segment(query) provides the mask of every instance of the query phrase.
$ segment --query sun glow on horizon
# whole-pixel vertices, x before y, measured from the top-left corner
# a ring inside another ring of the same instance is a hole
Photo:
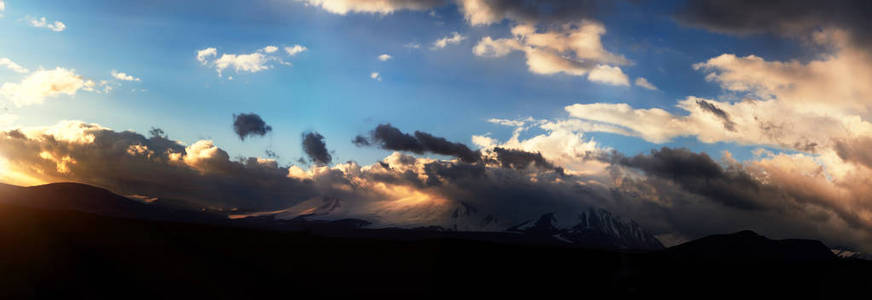
[[[14,170],[10,167],[7,159],[0,157],[0,183],[22,186],[31,186],[40,185],[48,183],[48,182]]]

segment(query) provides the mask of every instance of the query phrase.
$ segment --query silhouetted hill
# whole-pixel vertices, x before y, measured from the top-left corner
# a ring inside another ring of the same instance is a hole
[[[0,184],[0,203],[26,207],[47,209],[72,210],[106,216],[153,220],[199,222],[214,222],[226,219],[223,215],[218,215],[182,208],[170,206],[164,203],[145,203],[121,196],[105,189],[88,185],[75,183],[55,183],[30,187],[21,187],[10,185]]]
[[[684,259],[703,260],[708,260],[779,261],[791,262],[798,261],[829,261],[837,259],[828,247],[819,241],[796,239],[772,240],[749,230],[730,234],[709,236],[669,248],[667,253]]]

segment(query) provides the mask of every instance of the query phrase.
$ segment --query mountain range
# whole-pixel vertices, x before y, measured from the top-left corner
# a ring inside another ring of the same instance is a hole
[[[219,213],[172,206],[160,201],[145,201],[119,196],[103,189],[77,184],[55,184],[37,187],[0,186],[0,256],[0,298],[269,298],[307,295],[326,296],[359,296],[369,293],[447,297],[461,295],[481,297],[502,297],[506,296],[555,297],[568,294],[599,298],[688,298],[724,299],[747,298],[814,299],[850,298],[872,284],[872,261],[845,258],[845,252],[832,251],[819,241],[791,239],[774,240],[751,231],[714,235],[667,248],[632,221],[595,208],[575,213],[548,213],[499,231],[457,231],[450,228],[374,228],[368,221],[353,219],[328,220],[316,215],[302,215],[287,220],[264,215],[232,220]]]

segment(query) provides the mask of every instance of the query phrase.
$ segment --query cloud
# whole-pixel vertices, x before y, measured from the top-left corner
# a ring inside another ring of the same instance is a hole
[[[808,38],[812,33],[822,28],[831,28],[846,31],[854,42],[860,45],[867,45],[872,39],[872,5],[867,1],[857,0],[829,1],[825,2],[810,0],[790,1],[786,0],[768,1],[750,1],[746,2],[711,0],[689,1],[676,13],[676,18],[683,23],[717,32],[740,35],[771,33],[792,37]]]
[[[588,80],[594,82],[612,85],[621,86],[629,86],[629,80],[627,75],[623,73],[619,67],[603,65],[599,65],[591,71],[588,76]]]
[[[288,171],[279,169],[274,161],[254,158],[238,161],[231,161],[228,154],[210,141],[198,141],[188,146],[160,137],[147,138],[134,132],[116,132],[98,125],[79,122],[62,122],[52,127],[21,129],[0,133],[0,151],[12,170],[29,174],[38,170],[33,176],[45,182],[70,181],[86,183],[108,188],[120,194],[152,195],[163,201],[175,201],[205,208],[252,208],[269,207],[315,196],[313,188],[304,184],[300,180],[286,177]]]
[[[537,1],[533,3],[511,0],[498,0],[494,1],[482,0],[459,0],[457,6],[471,25],[487,25],[497,23],[504,19],[509,19],[526,23],[545,23],[554,22],[561,23],[589,17],[609,3],[605,1],[567,1],[553,0]]]
[[[735,161],[727,151],[719,163],[703,153],[694,153],[686,149],[661,148],[650,153],[628,157],[583,138],[583,132],[600,131],[602,125],[570,119],[521,121],[514,124],[502,122],[508,126],[521,125],[507,142],[488,141],[494,148],[505,146],[540,154],[549,162],[564,169],[568,176],[585,177],[589,182],[608,186],[615,194],[599,199],[599,206],[618,214],[630,217],[662,236],[684,240],[696,238],[716,232],[726,232],[750,228],[774,236],[822,239],[829,245],[849,245],[856,248],[872,248],[872,219],[865,217],[872,209],[867,201],[869,189],[864,179],[872,173],[872,169],[859,161],[865,160],[862,156],[854,158],[859,162],[844,161],[833,151],[822,151],[818,154],[775,154],[760,150],[755,158],[742,163]],[[707,114],[723,132],[722,121],[693,101],[685,101],[700,111],[691,114]],[[531,127],[535,126],[546,132],[526,139],[519,138],[521,132]],[[843,152],[845,157],[853,156],[853,149],[862,149],[867,146],[861,143]]]
[[[471,139],[472,143],[482,148],[488,148],[493,147],[497,144],[497,140],[491,137],[482,135],[473,135]]]
[[[370,78],[381,82],[382,78],[379,72],[373,72],[370,74]]]
[[[679,101],[675,106],[680,112],[674,113],[658,108],[636,108],[620,103],[595,103],[571,105],[566,108],[573,120],[565,123],[578,128],[639,137],[651,142],[662,143],[683,136],[693,136],[706,143],[731,142],[747,145],[762,145],[811,153],[821,153],[834,150],[838,142],[848,146],[855,140],[872,136],[872,124],[864,119],[871,109],[866,99],[872,97],[872,90],[865,82],[872,79],[872,63],[860,49],[845,47],[805,63],[797,61],[769,61],[754,55],[740,57],[730,54],[720,55],[692,66],[706,74],[706,79],[717,84],[728,93],[724,100],[706,99],[691,96]]]
[[[564,174],[563,169],[555,166],[544,158],[541,153],[535,153],[514,149],[507,149],[498,147],[494,147],[493,150],[497,157],[496,159],[503,168],[525,169],[531,167],[535,167],[544,169],[557,171],[560,174]]]
[[[735,131],[735,123],[732,121],[727,113],[716,106],[716,105],[702,99],[699,99],[695,102],[703,109],[710,112],[722,120],[724,124],[724,128],[730,131]]]
[[[864,136],[872,136],[872,125],[855,114],[835,114],[824,111],[812,112],[800,110],[775,100],[747,100],[733,103],[693,97],[689,97],[677,103],[678,108],[688,113],[684,115],[676,115],[659,108],[637,109],[626,104],[600,103],[570,105],[565,108],[575,120],[565,123],[569,126],[595,131],[605,132],[638,137],[654,143],[664,143],[681,136],[693,136],[706,143],[731,142],[747,145],[763,145],[812,153],[832,148],[835,139],[851,139]]]
[[[387,61],[393,58],[392,57],[392,56],[388,54],[382,54],[378,56],[378,58],[379,60],[385,62],[383,61]]]
[[[446,4],[448,1],[438,0],[302,0],[309,5],[316,6],[335,14],[344,15],[350,12],[355,13],[369,13],[385,15],[401,10],[411,10],[422,11]]]
[[[267,46],[262,49],[265,53],[273,53],[277,51],[278,49],[278,47],[270,45],[271,46]]]
[[[372,221],[379,226],[411,226],[436,225],[463,230],[501,230],[553,211],[571,221],[575,212],[597,206],[634,220],[658,235],[683,240],[710,234],[750,228],[776,238],[797,237],[821,239],[831,246],[843,246],[863,250],[872,248],[869,195],[870,189],[861,179],[872,175],[867,167],[847,164],[847,174],[825,172],[815,157],[799,154],[764,154],[755,160],[740,164],[726,154],[720,164],[704,154],[667,148],[629,157],[599,147],[568,133],[554,121],[537,121],[547,132],[524,140],[514,137],[504,144],[540,148],[542,152],[521,152],[521,148],[484,149],[481,161],[475,163],[418,158],[396,152],[373,165],[363,166],[351,162],[328,166],[314,166],[307,170],[295,166],[281,167],[273,160],[258,158],[231,160],[229,154],[210,141],[197,141],[187,146],[159,135],[148,138],[133,132],[117,132],[91,123],[65,122],[46,128],[25,128],[0,132],[0,150],[7,169],[47,182],[74,181],[105,187],[118,193],[144,195],[215,210],[238,209],[239,213],[272,211],[278,218],[290,218],[303,214],[325,214],[332,218],[356,217]],[[563,157],[568,153],[589,166],[574,165],[561,174],[556,168],[562,164],[547,157]],[[393,132],[405,148],[420,149],[415,135]],[[538,167],[550,164],[554,169]]]
[[[0,0],[0,12],[5,11],[5,2],[2,0]]]
[[[863,82],[872,79],[872,62],[862,49],[844,48],[835,53],[806,63],[795,61],[768,61],[754,55],[741,57],[730,54],[723,54],[692,66],[696,69],[708,73],[705,79],[719,84],[724,90],[745,94],[760,99],[777,99],[787,105],[792,104],[795,108],[811,111],[826,111],[834,113],[841,113],[857,111],[870,111],[871,106],[867,100],[872,96],[872,88]]]
[[[475,55],[486,57],[503,57],[514,51],[524,52],[529,71],[538,74],[553,74],[562,73],[574,76],[587,76],[592,82],[621,86],[630,86],[630,80],[618,66],[632,63],[622,56],[613,54],[603,48],[601,37],[605,32],[605,26],[589,19],[594,14],[612,6],[614,1],[587,0],[581,1],[566,1],[548,0],[542,1],[484,0],[425,1],[419,0],[387,1],[333,1],[307,0],[310,5],[319,6],[328,11],[343,15],[350,12],[358,12],[388,14],[400,10],[425,10],[451,3],[455,4],[471,25],[486,25],[500,22],[505,19],[511,20],[516,24],[512,29],[512,37],[496,39],[490,36],[483,37],[472,50]],[[435,41],[430,50],[437,50],[459,43],[467,38],[459,33],[455,32]],[[418,48],[421,44],[411,43],[407,47]]]
[[[721,164],[713,163],[710,158],[684,150],[666,148],[636,157],[639,169],[647,176],[640,178],[622,175],[617,195],[624,196],[634,193],[648,193],[664,213],[660,215],[661,221],[676,229],[678,235],[688,237],[698,236],[711,231],[726,231],[730,228],[752,228],[770,235],[784,237],[804,237],[822,240],[830,246],[848,245],[858,248],[870,248],[870,221],[864,216],[870,207],[855,199],[868,189],[850,180],[845,181],[841,178],[827,179],[828,174],[821,171],[821,165],[809,156],[777,154],[740,164],[732,160],[728,152]],[[616,173],[628,171],[617,167]]]
[[[318,164],[324,165],[328,164],[332,161],[332,157],[327,149],[324,140],[323,142],[324,136],[316,132],[309,132],[303,134],[303,139],[302,146],[304,151],[309,157],[312,161]]]
[[[237,73],[245,72],[254,73],[266,70],[273,68],[273,63],[285,65],[291,65],[276,55],[278,47],[274,46],[267,46],[252,53],[244,54],[235,54],[225,53],[218,56],[218,52],[216,48],[206,48],[197,51],[196,59],[203,65],[214,67],[220,78],[225,69],[231,68]],[[284,47],[290,57],[306,50],[305,46],[295,45],[292,47]]]
[[[209,57],[213,57],[217,55],[217,49],[215,48],[207,48],[197,51],[196,57],[199,62],[204,65],[209,64],[208,59]]]
[[[45,17],[38,18],[28,17],[27,22],[32,26],[38,28],[45,28],[55,32],[60,32],[66,30],[66,25],[60,21],[48,22]]]
[[[584,136],[584,132],[595,131],[588,127],[580,126],[570,121],[559,121],[537,120],[529,118],[518,120],[492,119],[489,122],[515,128],[511,137],[506,142],[500,142],[494,139],[488,139],[490,146],[481,149],[486,153],[491,152],[497,148],[521,150],[531,154],[539,155],[547,161],[561,168],[563,172],[568,174],[588,176],[599,176],[606,173],[607,164],[593,158],[603,156],[607,149],[602,148],[597,142]],[[520,139],[521,133],[536,127],[546,133],[532,136],[524,140]]]
[[[371,132],[369,138],[361,136],[356,137],[353,142],[359,146],[377,145],[381,148],[387,150],[410,152],[418,154],[431,153],[456,157],[465,162],[475,162],[480,160],[480,154],[470,149],[466,145],[459,143],[451,142],[441,137],[437,137],[425,132],[415,131],[414,135],[406,134],[389,124],[380,124]]]
[[[8,58],[0,58],[0,66],[3,66],[12,71],[19,73],[29,73],[29,70],[17,64],[13,61]]]
[[[611,53],[604,48],[601,41],[601,36],[606,32],[604,26],[596,22],[588,21],[577,23],[567,23],[555,28],[538,29],[535,25],[524,24],[513,26],[512,31],[513,38],[494,39],[489,36],[483,37],[473,49],[473,53],[478,56],[494,58],[503,57],[514,51],[524,52],[529,70],[533,73],[547,75],[562,73],[575,76],[582,76],[587,75],[589,80],[600,83],[628,86],[630,81],[617,65],[630,64],[629,60],[622,56]]]
[[[872,151],[869,150],[872,145],[872,137],[860,137],[855,139],[840,139],[836,140],[833,148],[838,157],[847,162],[855,163],[863,165],[872,169]]]
[[[29,128],[0,132],[0,152],[11,170],[33,175],[44,182],[73,181],[100,186],[122,194],[149,195],[161,201],[173,201],[212,210],[267,211],[281,210],[287,219],[301,214],[328,213],[334,218],[355,217],[370,220],[382,226],[406,226],[439,225],[457,229],[500,230],[550,211],[569,212],[587,208],[598,192],[579,190],[575,178],[557,176],[556,172],[535,168],[514,169],[499,166],[417,158],[397,153],[392,154],[379,163],[363,167],[351,161],[331,167],[317,166],[304,170],[294,166],[287,168],[279,167],[274,160],[258,158],[230,160],[230,155],[210,141],[202,140],[186,146],[162,136],[145,137],[133,132],[118,132],[93,124],[78,122],[63,122],[54,126],[42,128]],[[459,219],[452,214],[460,206],[475,206],[482,214]]]
[[[694,153],[686,149],[674,149],[665,147],[658,150],[652,150],[650,154],[642,154],[631,157],[620,156],[615,159],[617,163],[642,170],[647,174],[670,180],[681,186],[684,190],[701,195],[725,205],[742,209],[761,209],[764,205],[761,201],[776,201],[779,196],[774,190],[764,190],[769,188],[760,183],[742,169],[736,168],[725,170],[705,153],[700,154]],[[758,195],[762,195],[765,199],[757,199]]]
[[[435,41],[431,49],[435,50],[444,48],[451,45],[455,45],[466,39],[466,37],[462,35],[457,32],[452,32],[452,33]]]
[[[573,1],[551,0],[528,1],[508,0],[334,0],[302,0],[308,4],[319,7],[331,13],[343,15],[350,13],[365,13],[385,15],[404,10],[423,11],[454,4],[470,25],[486,25],[498,23],[506,18],[520,23],[564,23],[592,17],[599,12],[611,8],[615,1],[591,0]]]
[[[658,88],[647,80],[646,78],[642,77],[637,77],[634,83],[637,86],[650,90],[658,90]]]
[[[260,53],[251,53],[249,54],[224,54],[219,58],[214,61],[215,66],[219,74],[225,69],[229,67],[233,67],[237,73],[241,71],[249,72],[253,73],[269,69],[271,66],[267,65],[268,60],[264,54]]]
[[[518,127],[522,127],[526,125],[527,123],[535,121],[530,116],[529,118],[520,120],[513,120],[496,118],[492,118],[488,120],[488,122],[505,126]]]
[[[284,49],[289,56],[294,56],[307,50],[309,50],[305,47],[300,45],[294,45],[289,47],[285,47]]]
[[[255,136],[263,136],[272,131],[272,127],[268,125],[262,120],[260,116],[254,113],[242,113],[233,115],[234,121],[233,125],[234,131],[239,137],[240,139],[244,141],[246,137]]]
[[[86,81],[73,70],[58,67],[51,70],[45,70],[41,69],[31,73],[19,83],[6,82],[0,88],[0,95],[15,106],[19,107],[42,103],[48,98],[54,98],[63,95],[73,96],[80,90],[87,89],[96,84],[92,81]]]
[[[131,75],[121,72],[115,71],[117,70],[112,70],[111,73],[112,77],[113,77],[119,80],[126,81],[141,81],[140,78],[135,77]]]

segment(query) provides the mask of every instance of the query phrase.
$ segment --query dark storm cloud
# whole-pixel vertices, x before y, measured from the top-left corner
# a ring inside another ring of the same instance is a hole
[[[704,110],[710,112],[722,120],[724,128],[730,131],[735,131],[735,123],[732,121],[727,113],[718,107],[716,105],[704,100],[697,100],[697,104]]]
[[[626,215],[644,224],[654,232],[667,232],[692,239],[718,232],[727,232],[750,228],[773,236],[821,239],[830,245],[847,245],[869,249],[872,242],[868,235],[872,227],[859,213],[868,202],[866,182],[862,180],[837,183],[835,189],[819,182],[826,179],[822,176],[778,171],[767,173],[766,165],[748,165],[726,162],[721,166],[704,153],[695,153],[685,149],[662,148],[647,154],[625,157],[613,152],[612,173],[622,181],[609,200],[619,204],[615,206],[604,205],[614,212]],[[647,176],[637,177],[620,175],[626,167],[642,171]]]
[[[309,132],[303,134],[303,138],[302,145],[304,151],[309,157],[313,162],[320,164],[328,164],[332,161],[332,157],[328,150],[327,150],[325,142],[323,141],[324,137],[320,134],[316,132]]]
[[[839,204],[827,191],[808,186],[801,176],[783,175],[777,178],[771,176],[767,182],[761,182],[753,176],[741,165],[732,165],[722,166],[713,160],[705,153],[695,153],[683,148],[677,149],[665,147],[659,150],[652,150],[650,154],[642,154],[631,157],[623,157],[618,153],[613,163],[641,170],[649,177],[648,182],[661,191],[668,190],[668,183],[658,183],[658,179],[676,184],[684,191],[704,197],[722,205],[749,212],[782,212],[802,210],[805,204],[827,209],[851,227],[860,228],[864,226],[860,217],[854,212]],[[800,212],[824,220],[828,218],[826,214],[803,212]],[[796,221],[794,225],[798,225],[803,221]]]
[[[463,161],[468,163],[475,162],[480,160],[480,153],[473,151],[463,144],[459,143],[451,142],[441,137],[436,137],[428,133],[417,131],[415,133],[415,137],[426,150],[438,154],[453,156],[457,157]]]
[[[834,148],[837,154],[842,160],[859,164],[864,165],[867,167],[872,168],[872,138],[865,137],[849,140],[836,140],[835,143]]]
[[[241,140],[245,140],[246,137],[253,136],[264,136],[273,129],[263,121],[260,116],[254,113],[233,114],[234,121],[233,125],[235,133],[239,136]]]
[[[686,5],[677,13],[676,18],[683,23],[717,32],[742,35],[764,33],[770,33],[788,36],[804,35],[821,28],[834,27],[848,31],[857,43],[867,45],[872,41],[872,1],[858,0],[835,0],[829,1],[807,0],[768,0],[764,1],[732,0],[701,0],[697,1],[687,1]]]
[[[610,1],[594,0],[578,0],[574,1],[556,0],[541,0],[537,1],[517,0],[498,0],[494,1],[482,1],[483,5],[496,15],[511,19],[518,21],[529,22],[555,22],[576,21],[581,18],[585,18],[590,17],[600,10],[610,6]]]
[[[763,199],[759,197],[777,197],[777,192],[769,187],[763,185],[743,170],[739,169],[726,169],[714,161],[706,153],[694,153],[687,149],[676,149],[664,147],[659,150],[652,150],[650,154],[641,154],[631,157],[618,157],[616,162],[622,165],[639,169],[650,175],[673,181],[687,191],[704,196],[728,206],[743,209],[765,209],[770,199]]]
[[[451,142],[446,139],[441,137],[437,137],[425,132],[417,131],[412,135],[403,132],[389,124],[379,124],[371,133],[369,139],[362,136],[358,136],[352,141],[355,145],[360,146],[378,145],[382,149],[388,150],[410,152],[418,154],[431,153],[456,157],[465,162],[471,163],[480,161],[481,157],[479,152],[472,150],[462,143]]]
[[[352,140],[352,143],[359,147],[368,146],[370,146],[370,142],[363,136],[359,135]]]
[[[555,171],[563,175],[563,169],[559,167],[555,167],[552,163],[548,162],[540,153],[533,153],[520,150],[500,148],[501,147],[497,147],[493,150],[497,155],[498,163],[504,168],[524,169],[531,166],[531,165],[542,169],[551,170]]]
[[[380,124],[371,132],[372,143],[379,144],[381,148],[388,150],[412,152],[419,154],[423,153],[425,150],[424,146],[413,136],[402,132],[390,124]]]

